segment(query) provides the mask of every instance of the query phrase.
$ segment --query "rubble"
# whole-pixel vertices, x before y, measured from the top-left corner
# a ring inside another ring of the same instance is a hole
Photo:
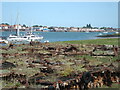
[[[12,72],[1,74],[1,78],[6,81],[12,81],[13,79],[26,87],[37,85],[41,85],[40,89],[41,88],[45,88],[47,89],[51,88],[60,90],[69,89],[77,89],[84,90],[90,88],[94,88],[101,87],[104,85],[106,85],[110,87],[113,83],[119,83],[120,81],[120,76],[119,78],[120,72],[117,65],[115,64],[119,62],[119,61],[117,57],[118,55],[119,49],[120,47],[111,45],[71,45],[73,44],[67,45],[56,45],[48,43],[47,44],[37,43],[32,43],[29,45],[24,46],[20,45],[18,46],[23,48],[21,49],[20,47],[19,52],[15,53],[6,53],[8,52],[6,48],[0,49],[5,51],[2,53],[3,59],[7,61],[3,62],[2,61],[2,66],[0,68],[3,69],[7,69]],[[105,61],[99,61],[104,58],[103,57],[106,57],[109,62],[110,63],[105,63]],[[12,50],[17,50],[17,45],[16,45],[12,47],[8,47]],[[115,60],[112,61],[113,57]],[[103,56],[102,57],[98,57],[101,56]],[[94,62],[95,64],[92,63]],[[88,78],[87,80],[85,79]]]

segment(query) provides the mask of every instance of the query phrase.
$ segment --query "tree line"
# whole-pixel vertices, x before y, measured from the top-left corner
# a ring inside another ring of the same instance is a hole
[[[92,25],[90,24],[85,24],[87,25],[82,27],[82,28],[86,28],[95,29],[104,29],[105,30],[109,28],[110,29],[114,29],[111,27],[99,27],[101,28],[97,27],[92,27]],[[43,27],[45,26],[39,25],[34,25],[31,27]],[[5,23],[0,23],[3,25],[9,25],[11,24]],[[25,27],[29,27],[25,24],[21,25],[21,26]],[[55,27],[50,27],[48,28],[53,29]],[[19,23],[19,25],[20,25],[20,24]],[[46,27],[47,27],[47,26],[46,25]]]

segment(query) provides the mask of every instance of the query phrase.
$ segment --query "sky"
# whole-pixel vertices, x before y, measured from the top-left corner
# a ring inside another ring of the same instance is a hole
[[[29,26],[32,25],[52,26],[56,26],[71,27],[82,27],[86,25],[86,24],[90,24],[94,27],[112,27],[117,28],[118,26],[118,2],[2,2],[2,23],[16,24],[16,20],[17,20],[19,24],[25,24]],[[18,15],[19,19],[17,19],[17,17]]]

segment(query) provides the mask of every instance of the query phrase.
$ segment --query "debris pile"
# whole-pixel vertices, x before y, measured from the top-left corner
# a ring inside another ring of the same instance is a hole
[[[56,89],[61,90],[68,89],[77,89],[84,90],[90,88],[98,88],[103,86],[104,85],[111,87],[112,83],[120,83],[120,72],[118,69],[118,65],[117,65],[120,61],[117,57],[119,52],[120,47],[112,45],[77,45],[72,44],[60,45],[45,43],[31,43],[27,45],[11,45],[5,48],[0,48],[2,56],[4,62],[1,61],[2,65],[0,67],[1,70],[9,70],[9,72],[3,73],[0,76],[1,80],[4,82],[13,82],[13,81],[18,83],[20,84],[16,87],[24,86],[27,88],[36,88],[34,87],[50,89],[52,88],[52,90]],[[15,86],[10,86],[11,88]]]

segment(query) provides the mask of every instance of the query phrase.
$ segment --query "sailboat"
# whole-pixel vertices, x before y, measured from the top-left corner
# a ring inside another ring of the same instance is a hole
[[[0,38],[0,43],[4,43],[8,44],[8,41],[4,39]]]
[[[107,32],[102,32],[105,33],[109,33]]]
[[[31,26],[31,31],[30,32],[26,32],[28,33],[26,34],[21,38],[26,38],[28,40],[25,40],[30,42],[31,41],[36,41],[44,39],[43,38],[43,36],[38,36],[33,34],[32,32],[32,28]]]
[[[19,42],[25,41],[29,42],[32,41],[38,41],[43,39],[43,36],[38,36],[31,33],[33,32],[29,32],[23,36],[20,36],[19,33],[19,27],[17,30],[17,35],[10,35],[7,39],[8,41]]]
[[[11,35],[6,39],[10,42],[21,42],[26,41],[24,42],[28,41],[26,42],[34,41],[38,41],[44,38],[42,37],[44,36],[39,36],[32,34],[32,30],[31,28],[31,32],[28,33],[23,36],[20,36],[19,33],[20,33],[19,30],[19,25],[17,25],[17,30],[16,35]]]
[[[102,35],[102,33],[99,33],[99,35]]]
[[[115,32],[117,34],[120,32]]]

